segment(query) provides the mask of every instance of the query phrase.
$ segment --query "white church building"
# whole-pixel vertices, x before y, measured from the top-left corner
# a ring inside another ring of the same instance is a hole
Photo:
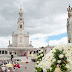
[[[18,30],[17,29],[18,33],[16,35],[13,31],[12,36],[12,45],[9,40],[9,43],[8,48],[0,48],[0,55],[11,55],[24,56],[25,52],[29,57],[32,51],[33,54],[39,53],[37,52],[42,48],[33,48],[31,41],[30,40],[30,45],[29,42],[29,33],[25,34],[24,33],[24,22],[23,13],[22,9],[20,9],[19,16],[17,24]],[[43,48],[44,53],[48,53],[54,46],[48,46],[50,45],[46,46],[45,48]]]
[[[14,53],[15,51],[15,54],[20,55],[25,55],[23,54],[27,51],[28,53],[28,50],[31,51],[33,50],[33,46],[30,44],[29,43],[29,33],[25,34],[24,33],[24,21],[22,9],[20,9],[19,16],[17,24],[18,28],[18,34],[14,34],[14,31],[12,34],[12,43],[11,45],[9,40],[8,50],[11,54],[13,52]]]

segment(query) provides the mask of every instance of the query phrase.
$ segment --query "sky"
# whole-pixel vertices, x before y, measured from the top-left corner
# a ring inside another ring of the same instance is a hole
[[[48,45],[48,44],[52,46],[55,46],[63,43],[67,43],[67,26],[66,28],[67,22],[67,9],[70,3],[71,7],[72,5],[72,1],[70,0],[0,0],[0,48],[4,48],[8,46],[9,39],[12,43],[12,32],[18,33],[17,32],[17,25],[19,10],[21,8],[23,9],[24,21],[24,33],[26,34],[28,31],[30,36],[29,41],[32,41],[32,45],[36,48],[44,46],[44,47]]]

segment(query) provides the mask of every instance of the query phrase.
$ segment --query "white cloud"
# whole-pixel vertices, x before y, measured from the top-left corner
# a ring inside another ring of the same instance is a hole
[[[0,37],[0,48],[7,48],[8,44],[9,44],[9,40],[10,40],[12,44],[11,36],[7,36],[9,37]]]
[[[20,6],[22,5],[23,9],[24,17],[24,29],[25,33],[28,32],[31,34],[29,35],[39,34],[37,33],[44,34],[53,35],[60,34],[66,32],[66,27],[67,15],[67,11],[66,9],[68,5],[68,1],[62,0],[63,1],[59,0],[61,1],[55,0],[56,1],[50,0],[13,0],[9,1],[11,0],[5,0],[7,1],[2,0],[0,3],[0,26],[1,24],[0,29],[0,36],[4,36],[7,35],[5,36],[11,35],[12,30],[13,31],[16,31],[17,30],[17,26],[18,16]],[[3,20],[1,19],[2,17],[3,19]],[[8,33],[6,32],[9,31]]]
[[[37,35],[30,36],[30,41],[32,41],[32,45],[36,48],[44,46],[44,47],[48,45],[47,41],[46,43],[47,35],[41,35],[39,34]],[[59,40],[50,40],[49,43],[50,46],[55,46],[60,44],[67,43],[67,37],[64,37]]]
[[[59,40],[51,40],[49,41],[49,45],[54,46],[67,43],[68,41],[67,42],[67,37],[64,37]]]
[[[38,48],[43,46],[44,47],[48,45],[48,43],[46,41],[47,38],[43,36],[44,37],[40,36],[30,36],[30,40],[28,41],[32,41],[32,46],[33,44],[34,48]],[[9,37],[0,37],[0,48],[7,48],[8,44],[9,44],[9,40],[10,40],[12,44],[12,40],[11,36],[7,36]],[[67,43],[67,37],[64,37],[59,40],[50,40],[49,43],[50,46],[55,46],[60,44]],[[37,38],[39,39],[36,39]]]
[[[39,39],[32,38],[30,37],[31,42],[32,40],[32,46],[33,44],[34,48],[44,47],[49,43],[46,42],[46,38],[42,37],[37,38]]]

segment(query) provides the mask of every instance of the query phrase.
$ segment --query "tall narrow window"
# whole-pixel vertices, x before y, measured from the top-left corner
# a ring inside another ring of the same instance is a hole
[[[5,54],[7,54],[7,51],[5,51]]]
[[[4,50],[2,50],[2,54],[4,54]]]
[[[22,28],[22,25],[20,25],[20,28]]]
[[[0,53],[1,55],[1,51],[0,49]]]

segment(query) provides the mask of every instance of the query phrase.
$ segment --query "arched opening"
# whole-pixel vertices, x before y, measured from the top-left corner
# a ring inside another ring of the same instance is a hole
[[[9,52],[5,51],[5,55],[6,54]]]
[[[4,50],[2,50],[2,54],[4,54]]]
[[[1,51],[0,49],[0,53],[1,55]]]
[[[22,25],[20,25],[20,28],[22,28]]]

